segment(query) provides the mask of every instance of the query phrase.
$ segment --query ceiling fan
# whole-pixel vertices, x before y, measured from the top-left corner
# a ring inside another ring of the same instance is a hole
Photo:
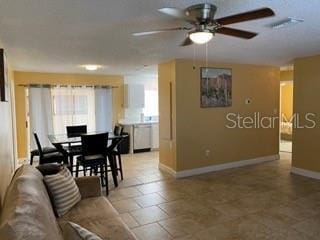
[[[181,46],[187,46],[194,43],[199,44],[203,44],[210,41],[216,33],[246,39],[250,39],[258,35],[257,33],[226,27],[225,25],[264,18],[274,16],[275,14],[273,10],[269,8],[263,8],[229,16],[217,19],[214,18],[217,9],[216,5],[205,3],[203,4],[197,4],[189,7],[184,10],[175,8],[162,8],[157,10],[160,12],[175,18],[181,19],[188,23],[188,26],[154,30],[145,32],[133,33],[133,36],[141,36],[173,31],[188,31],[188,36],[181,44]]]

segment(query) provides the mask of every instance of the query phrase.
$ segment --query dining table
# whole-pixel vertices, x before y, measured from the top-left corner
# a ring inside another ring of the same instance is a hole
[[[48,136],[49,140],[57,149],[63,153],[67,154],[69,157],[69,164],[72,170],[73,166],[73,156],[69,154],[66,150],[64,146],[70,146],[73,144],[77,144],[81,147],[81,135],[79,136],[69,136],[66,134],[49,134]],[[110,144],[105,148],[109,148],[112,149],[118,145],[124,138],[128,137],[128,134],[116,135],[112,132],[108,132],[108,141],[110,141]],[[113,159],[109,158],[110,166],[114,183],[115,187],[117,187],[118,186],[116,165],[113,160]],[[93,132],[89,132],[85,134],[96,134],[105,133],[105,131],[95,131]]]

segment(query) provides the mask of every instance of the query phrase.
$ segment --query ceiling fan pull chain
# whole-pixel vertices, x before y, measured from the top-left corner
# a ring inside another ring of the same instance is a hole
[[[196,49],[194,44],[193,46],[193,70],[197,69],[196,68],[195,64],[196,54]]]
[[[206,68],[208,68],[208,43],[205,43],[205,50],[206,64]]]

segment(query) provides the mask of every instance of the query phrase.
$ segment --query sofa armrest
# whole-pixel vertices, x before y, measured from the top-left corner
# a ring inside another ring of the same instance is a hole
[[[101,188],[100,178],[97,176],[86,176],[88,177],[83,177],[75,178],[75,181],[78,187],[82,198],[85,199],[83,198],[97,197],[102,195]]]

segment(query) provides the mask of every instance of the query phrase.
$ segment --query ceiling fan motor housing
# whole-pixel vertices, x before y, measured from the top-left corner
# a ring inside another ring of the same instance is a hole
[[[187,16],[197,20],[200,24],[206,24],[211,23],[214,21],[214,17],[217,10],[217,9],[216,5],[204,3],[206,4],[199,4],[191,6],[186,9],[186,14]]]

